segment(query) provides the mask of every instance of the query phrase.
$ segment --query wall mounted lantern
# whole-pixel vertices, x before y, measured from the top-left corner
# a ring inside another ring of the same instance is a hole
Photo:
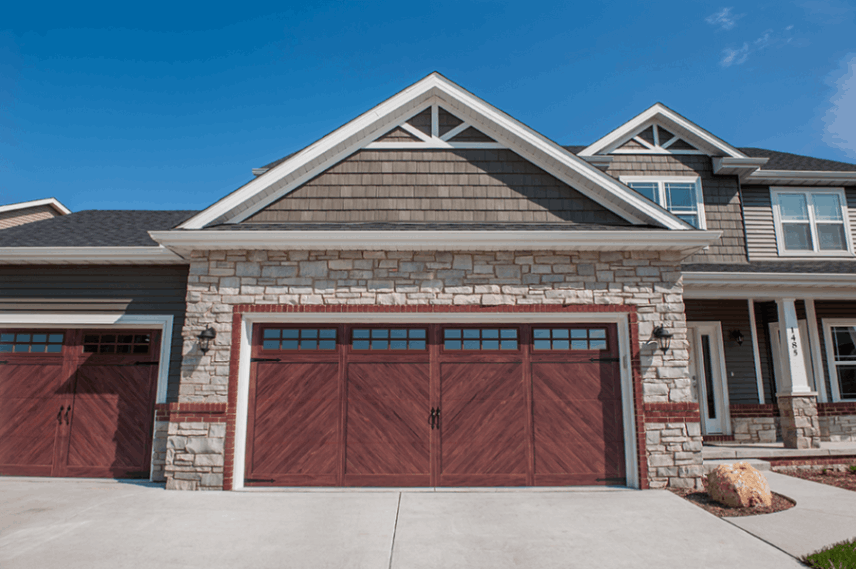
[[[669,350],[671,341],[673,335],[669,332],[661,325],[653,328],[652,334],[656,340],[660,348],[664,354]]]
[[[198,335],[200,349],[203,354],[207,353],[210,348],[210,342],[216,338],[216,331],[211,327],[209,327],[204,330]]]
[[[730,333],[730,338],[735,341],[736,341],[739,346],[742,346],[744,340],[744,336],[740,330],[732,330]]]

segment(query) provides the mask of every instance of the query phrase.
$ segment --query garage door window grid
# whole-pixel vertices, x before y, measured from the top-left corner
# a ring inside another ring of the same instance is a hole
[[[145,354],[149,353],[151,342],[151,336],[148,334],[132,334],[111,333],[107,334],[84,334],[83,349],[84,353],[117,354]]]
[[[64,333],[36,332],[2,332],[0,335],[0,353],[61,353],[64,337]]]
[[[263,337],[262,350],[285,350],[302,351],[335,350],[337,346],[337,330],[333,328],[268,328],[263,331]]]
[[[606,329],[602,328],[533,328],[533,350],[608,350]]]
[[[518,330],[514,328],[446,328],[443,332],[444,342],[443,346],[445,351],[470,350],[518,350]]]
[[[358,328],[352,331],[351,349],[360,351],[365,350],[379,351],[394,350],[418,350],[423,351],[427,349],[427,330],[423,328],[412,328],[408,329],[394,328],[374,328],[370,329]]]

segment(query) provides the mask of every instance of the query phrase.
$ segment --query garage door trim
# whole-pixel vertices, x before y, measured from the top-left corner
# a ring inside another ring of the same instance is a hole
[[[630,341],[629,316],[628,312],[608,311],[598,312],[581,310],[576,312],[531,312],[499,313],[477,312],[464,313],[458,312],[415,313],[339,312],[323,314],[313,313],[259,313],[249,312],[241,314],[239,355],[236,399],[232,489],[239,490],[244,488],[250,377],[250,364],[254,325],[262,323],[303,324],[363,323],[380,324],[424,323],[443,324],[496,324],[543,323],[547,324],[570,323],[612,323],[617,325],[618,331],[623,420],[624,424],[625,466],[628,487],[640,488],[637,455],[633,376],[630,364]]]

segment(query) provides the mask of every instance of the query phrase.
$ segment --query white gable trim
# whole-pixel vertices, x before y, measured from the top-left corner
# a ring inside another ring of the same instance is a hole
[[[46,205],[51,207],[61,215],[67,215],[71,213],[71,211],[53,197],[43,199],[0,206],[0,213],[4,213],[17,210],[37,207]]]
[[[579,153],[580,157],[612,152],[619,146],[646,128],[653,123],[659,124],[677,136],[711,154],[724,154],[731,157],[742,158],[747,157],[742,152],[660,103],[657,103],[595,142]],[[672,150],[667,153],[699,153],[694,151],[686,151]]]
[[[213,222],[238,223],[290,192],[428,106],[443,105],[453,114],[569,185],[587,197],[632,223],[664,226],[669,229],[689,230],[690,226],[566,150],[438,74],[433,73],[313,144],[246,185],[180,225],[178,229],[200,229]]]

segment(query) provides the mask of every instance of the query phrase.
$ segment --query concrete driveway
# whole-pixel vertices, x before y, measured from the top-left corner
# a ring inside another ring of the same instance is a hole
[[[211,568],[230,567],[277,568],[491,568],[648,567],[667,568],[743,566],[749,560],[755,569],[801,567],[792,557],[666,491],[603,490],[545,491],[534,490],[490,491],[343,491],[208,493],[168,492],[156,485],[86,480],[0,478],[0,566],[5,569],[50,567],[98,569],[132,567]]]

